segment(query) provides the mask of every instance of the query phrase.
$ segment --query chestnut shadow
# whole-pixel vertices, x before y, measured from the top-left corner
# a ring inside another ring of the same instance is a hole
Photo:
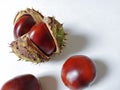
[[[61,53],[57,55],[57,54],[54,56],[52,58],[53,61],[57,61],[66,59],[66,58],[72,54],[79,52],[83,50],[88,46],[89,42],[87,41],[89,41],[87,37],[84,37],[86,36],[79,33],[78,34],[74,34],[71,32],[65,32],[67,33],[65,43],[65,47],[63,47],[62,53]],[[67,31],[69,31],[68,29]]]
[[[108,73],[108,68],[106,64],[98,59],[93,60],[95,61],[96,71],[96,77],[93,83],[91,84],[94,85],[98,83],[103,79],[105,78],[105,77]]]
[[[42,90],[57,90],[58,86],[56,78],[52,76],[43,76],[45,77],[40,77],[39,80],[40,84],[41,82]]]

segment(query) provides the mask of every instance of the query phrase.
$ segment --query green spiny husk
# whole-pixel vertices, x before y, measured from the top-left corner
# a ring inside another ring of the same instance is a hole
[[[34,10],[35,9],[31,9],[27,8],[24,12],[24,10],[18,13],[15,18],[14,23],[15,24],[17,20],[19,20],[20,17],[25,14],[30,14],[36,22],[37,23],[42,22],[46,23],[47,27],[48,27],[49,31],[53,38],[55,42],[56,46],[56,50],[49,56],[45,55],[33,42],[29,39],[29,35],[28,34],[24,34],[24,35],[18,38],[10,44],[10,46],[12,49],[13,53],[15,53],[20,59],[33,62],[38,63],[46,61],[48,61],[53,54],[56,53],[60,53],[65,43],[65,37],[66,33],[65,33],[63,28],[63,24],[61,24],[53,17],[45,17],[40,13],[39,12]]]
[[[42,14],[37,11],[33,9],[27,8],[27,9],[19,11],[16,15],[14,19],[14,23],[13,21],[14,25],[22,16],[27,14],[32,16],[32,17],[36,23],[38,23],[42,21],[44,17]]]
[[[33,62],[38,63],[43,62],[49,60],[49,56],[48,58],[43,52],[42,53],[38,47],[37,48],[35,44],[33,44],[33,43],[29,38],[28,34],[23,35],[22,37],[20,37],[11,43],[10,46],[12,48],[12,52],[16,54],[19,58],[24,60]]]
[[[53,38],[56,44],[56,49],[55,53],[60,53],[62,49],[65,44],[65,39],[66,33],[65,33],[63,28],[63,24],[61,24],[53,17],[47,17],[47,19],[46,17],[44,21],[48,27]]]

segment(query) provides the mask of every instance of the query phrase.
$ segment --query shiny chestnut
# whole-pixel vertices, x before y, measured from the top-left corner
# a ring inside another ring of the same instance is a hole
[[[21,75],[13,78],[9,80],[3,85],[1,90],[42,90],[42,87],[40,83],[37,79],[36,77],[31,74],[24,74],[26,75]]]
[[[29,37],[32,41],[33,43],[37,45],[39,49],[43,51],[45,54],[49,56],[50,55],[55,51],[56,46],[54,41],[51,35],[50,34],[50,33],[45,23],[41,22],[37,24],[32,27],[29,33]]]
[[[31,15],[26,15],[28,14],[21,16],[17,21],[15,24],[14,29],[14,35],[15,39],[27,33],[28,32],[29,32],[33,25],[35,25],[36,22],[34,20]]]
[[[74,55],[76,56],[72,56],[66,60],[62,67],[61,76],[63,82],[66,86],[72,90],[80,90],[85,87],[89,85],[94,79],[96,75],[96,71],[95,66],[92,60],[88,57],[84,55]]]

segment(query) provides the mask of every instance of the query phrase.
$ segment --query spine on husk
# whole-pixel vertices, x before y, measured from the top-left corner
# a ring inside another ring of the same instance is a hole
[[[43,22],[46,24],[49,30],[49,31],[53,38],[56,45],[56,50],[49,56],[45,55],[33,42],[29,39],[29,37],[28,33],[27,33],[22,36],[18,38],[10,44],[11,49],[12,47],[12,52],[16,54],[19,58],[20,59],[33,62],[38,63],[42,62],[47,61],[50,59],[53,54],[60,53],[65,43],[65,37],[66,33],[64,32],[63,25],[57,21],[54,17],[45,17],[40,13],[37,11],[36,10],[27,8],[28,9],[18,12],[18,13],[15,18],[14,21],[14,25],[17,21],[17,19],[18,21],[20,17],[26,14],[28,14],[32,16],[36,23]]]

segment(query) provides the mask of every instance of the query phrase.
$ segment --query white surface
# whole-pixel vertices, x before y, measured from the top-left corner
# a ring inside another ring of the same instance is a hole
[[[42,84],[43,88],[43,90],[69,90],[68,88],[64,86],[61,80],[60,76],[61,68],[64,62],[69,56],[79,54],[83,54],[88,56],[93,59],[94,62],[95,60],[97,71],[97,76],[95,81],[91,86],[84,89],[85,90],[120,90],[120,40],[119,42],[120,36],[120,0],[4,0],[0,2],[0,44],[0,58],[1,56],[0,65],[0,87],[8,80],[18,75],[30,73],[34,75],[39,78]],[[22,9],[26,9],[27,7],[32,8],[32,7],[35,9],[40,11],[43,15],[50,16],[55,16],[57,20],[64,24],[65,31],[68,33],[67,39],[67,44],[63,51],[64,52],[59,55],[57,55],[50,61],[46,63],[36,65],[29,62],[21,61],[17,61],[18,59],[15,55],[10,53],[11,49],[9,48],[9,44],[13,39],[13,21],[14,17],[18,11]]]

